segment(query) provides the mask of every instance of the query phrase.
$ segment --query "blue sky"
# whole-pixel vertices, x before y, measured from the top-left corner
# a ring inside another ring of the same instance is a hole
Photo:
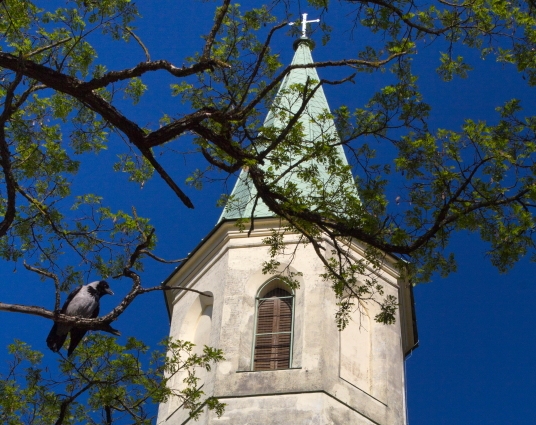
[[[532,424],[536,415],[536,405],[533,400],[536,392],[534,301],[536,297],[535,266],[527,260],[522,261],[506,274],[501,275],[491,266],[484,253],[486,248],[477,235],[461,234],[456,236],[450,246],[458,260],[458,272],[445,279],[436,277],[432,283],[416,286],[415,293],[420,345],[406,362],[409,424],[413,425],[444,424]],[[157,254],[169,258],[181,258],[191,251],[214,226],[221,211],[215,204],[224,187],[220,184],[207,185],[203,190],[186,189],[197,209],[188,211],[157,176],[142,189],[127,181],[127,175],[111,175],[110,168],[117,154],[125,151],[125,145],[113,136],[109,148],[85,162],[78,179],[96,190],[104,188],[105,198],[116,208],[128,209],[135,203],[140,215],[151,217],[159,238]],[[496,63],[492,56],[482,61],[476,52],[467,51],[474,69],[466,80],[456,79],[449,83],[442,82],[435,72],[442,44],[433,43],[427,47],[420,46],[413,64],[424,99],[433,106],[431,126],[458,129],[466,118],[494,121],[497,117],[493,108],[514,97],[521,98],[527,114],[534,113],[536,96],[512,67]],[[139,21],[137,33],[148,46],[153,59],[165,58],[179,65],[203,45],[200,35],[207,32],[211,25],[214,2],[182,2],[163,0],[139,5],[143,20]],[[134,335],[153,345],[167,335],[169,326],[162,294],[153,293],[138,299],[115,324],[125,336]],[[26,271],[21,265],[1,263],[0,301],[53,307],[53,286]],[[44,319],[1,312],[0,340],[5,346],[16,337],[45,352],[47,361],[53,361],[55,355],[46,349],[45,338],[52,323]],[[149,87],[146,98],[138,107],[125,106],[128,115],[144,124],[152,125],[161,113],[175,114],[182,107],[177,99],[168,97],[168,77],[161,73],[151,75],[146,81]],[[335,27],[332,41],[327,47],[318,42],[313,54],[315,60],[350,58],[360,44],[374,43],[370,35],[358,29],[351,35],[341,23],[345,15],[334,5],[325,19]],[[389,82],[389,73],[358,74],[353,85],[324,88],[332,109],[345,103],[354,107],[362,106],[373,92]],[[100,52],[99,59],[112,70],[131,66],[143,60],[143,52],[132,45],[125,50],[119,42]],[[176,154],[160,158],[177,182],[182,184],[196,161],[192,156]],[[150,264],[143,275],[146,286],[157,285],[168,276],[174,266]],[[285,65],[292,59],[292,39],[281,33],[274,38],[273,45]],[[124,280],[110,282],[117,296],[104,298],[101,313],[111,310],[130,285]],[[321,78],[337,79],[347,71],[323,69],[319,71]],[[172,146],[179,152],[189,149],[188,140],[181,139]],[[0,348],[1,368],[7,358],[5,350]],[[316,17],[314,11],[309,11],[311,19]]]

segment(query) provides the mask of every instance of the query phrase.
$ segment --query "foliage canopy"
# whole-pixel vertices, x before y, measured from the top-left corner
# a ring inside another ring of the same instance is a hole
[[[292,68],[282,67],[272,41],[277,32],[289,30],[293,2],[277,1],[261,7],[239,6],[224,0],[215,9],[213,22],[199,51],[186,52],[182,66],[165,59],[156,60],[135,31],[140,18],[136,4],[128,0],[72,0],[61,3],[23,0],[5,0],[0,2],[0,257],[7,262],[23,262],[29,270],[55,282],[55,311],[29,305],[0,303],[0,310],[31,314],[106,331],[138,295],[163,288],[141,285],[144,260],[166,261],[154,255],[156,236],[148,218],[139,217],[133,205],[132,213],[113,210],[101,193],[90,190],[76,177],[81,167],[112,143],[125,142],[113,170],[129,173],[130,180],[142,185],[156,174],[187,209],[195,207],[181,183],[176,181],[159,157],[173,155],[173,149],[193,151],[205,162],[203,167],[184,165],[190,176],[186,182],[198,187],[224,175],[229,176],[246,167],[260,199],[287,223],[287,230],[301,233],[304,242],[314,245],[326,268],[324,277],[342,299],[372,299],[384,308],[377,320],[392,324],[397,304],[391,298],[382,299],[382,289],[373,278],[360,280],[367,264],[380,265],[386,253],[405,259],[407,276],[413,283],[429,280],[434,273],[448,274],[456,269],[455,257],[447,251],[450,236],[461,231],[477,233],[488,243],[491,262],[503,272],[526,254],[534,258],[534,237],[536,117],[524,114],[517,98],[497,106],[497,121],[492,124],[468,118],[461,129],[430,129],[428,123],[434,111],[422,97],[412,59],[419,50],[439,44],[437,71],[445,82],[470,75],[471,64],[463,58],[473,48],[483,57],[516,67],[530,87],[536,85],[536,5],[532,1],[440,0],[421,4],[413,1],[308,0],[328,20],[322,27],[325,42],[330,43],[329,9],[349,8],[348,21],[336,25],[358,26],[372,35],[370,45],[359,45],[346,59],[315,63],[316,68],[348,69],[348,77],[335,81],[324,80],[292,88],[304,106],[319,86],[347,84],[355,74],[389,71],[387,82],[365,105],[345,106],[315,120],[335,119],[341,138],[324,137],[313,145],[302,143],[303,130],[290,115],[281,129],[262,122],[268,112],[283,114],[271,102],[280,83]],[[112,312],[94,321],[57,315],[61,293],[85,281],[90,274],[131,279],[131,290]],[[347,176],[350,169],[336,160],[334,145],[343,144],[351,162],[359,196],[326,191],[324,199],[309,199],[279,177],[296,173],[312,185],[322,185],[314,161],[328,164],[333,175]],[[163,113],[153,125],[136,118],[135,109],[141,107],[151,74],[162,74],[170,93],[184,104],[179,114]],[[136,51],[144,60],[113,71],[99,60],[99,52],[110,47]],[[367,245],[366,260],[356,263],[345,256],[345,242],[354,239]],[[276,233],[268,240],[274,260],[283,247]],[[327,235],[335,250],[328,256],[317,237]],[[397,186],[397,201],[389,203],[389,189]],[[341,302],[340,323],[344,325],[346,305]]]

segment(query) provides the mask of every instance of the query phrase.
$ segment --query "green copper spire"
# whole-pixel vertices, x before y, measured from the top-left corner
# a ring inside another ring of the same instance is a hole
[[[318,87],[320,80],[315,67],[292,69],[284,79],[264,123],[264,133],[276,134],[286,128],[289,122],[303,107],[304,94],[316,88],[314,94],[300,114],[298,122],[301,132],[300,144],[306,149],[313,149],[321,143],[330,145],[329,150],[334,153],[329,161],[313,160],[303,161],[303,152],[298,149],[299,153],[290,153],[285,165],[281,166],[279,157],[277,166],[267,157],[262,168],[273,173],[277,180],[279,169],[283,174],[277,183],[280,187],[291,187],[293,192],[309,200],[322,199],[325,204],[326,192],[332,205],[343,205],[342,198],[347,194],[358,196],[343,148],[338,144],[339,139],[322,86]],[[257,191],[248,175],[248,171],[244,168],[240,175],[219,221],[243,218],[265,218],[275,216],[257,195]],[[311,52],[311,40],[302,37],[294,43],[295,52],[292,65],[307,65],[313,63]],[[315,176],[313,183],[304,176],[304,169],[314,170]],[[341,166],[346,170],[341,177],[340,171]],[[331,172],[338,168],[339,174]]]

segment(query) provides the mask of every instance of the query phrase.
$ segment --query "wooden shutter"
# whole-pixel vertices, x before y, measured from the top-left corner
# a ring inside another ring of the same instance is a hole
[[[254,370],[263,370],[284,369],[290,367],[291,340],[292,322],[292,298],[291,294],[284,290],[278,288],[271,291],[258,301],[256,338],[254,362]]]

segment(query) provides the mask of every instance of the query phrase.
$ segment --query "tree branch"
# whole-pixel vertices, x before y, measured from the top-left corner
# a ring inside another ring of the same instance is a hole
[[[5,126],[0,122],[0,164],[4,176],[7,194],[6,205],[4,216],[0,224],[0,238],[4,237],[10,228],[16,216],[16,182],[12,170],[9,148],[5,136]]]
[[[195,63],[190,66],[180,68],[165,60],[150,61],[142,62],[132,68],[119,71],[112,71],[107,73],[101,77],[93,79],[87,82],[81,82],[79,88],[83,92],[88,92],[105,87],[113,83],[130,79],[135,77],[139,77],[148,72],[163,70],[176,77],[182,78],[206,71],[221,67],[222,68],[228,68],[229,65],[214,59],[210,59]]]
[[[4,109],[0,117],[0,166],[3,172],[6,186],[7,198],[7,203],[3,219],[0,223],[0,238],[6,235],[14,220],[16,215],[16,181],[13,173],[11,161],[11,155],[5,133],[5,124],[12,115],[14,111],[12,104],[15,96],[15,90],[22,80],[23,74],[18,69],[20,69],[20,60],[18,60],[18,66],[15,78],[7,88],[4,103]]]
[[[238,161],[236,162],[232,165],[225,164],[224,162],[218,160],[211,156],[209,152],[204,148],[201,148],[201,152],[203,156],[209,163],[210,164],[215,166],[220,169],[229,173],[233,173],[239,170],[242,165],[242,161]]]
[[[54,310],[59,312],[60,308],[61,299],[60,296],[60,286],[59,279],[57,275],[51,272],[37,268],[27,264],[24,259],[23,266],[28,270],[49,278],[54,280],[55,288],[55,295],[56,293],[55,301],[55,305]]]
[[[406,51],[392,54],[384,60],[374,61],[370,61],[354,59],[348,59],[337,61],[326,61],[307,64],[289,65],[282,71],[268,84],[264,87],[248,105],[234,112],[231,119],[242,119],[248,115],[292,70],[299,69],[315,68],[338,67],[353,65],[354,66],[363,66],[378,69],[391,61],[408,53]]]
[[[194,205],[189,198],[178,186],[175,182],[158,162],[157,162],[152,153],[149,149],[144,148],[140,151],[157,172],[168,185],[175,193],[184,204],[189,208],[193,209]]]
[[[222,6],[219,7],[217,14],[215,18],[215,22],[208,36],[207,36],[205,45],[203,51],[202,57],[204,61],[209,60],[213,44],[216,36],[219,30],[228,11],[230,0],[224,0]]]
[[[87,319],[63,314],[51,311],[39,306],[32,306],[16,304],[9,304],[0,302],[0,311],[28,314],[37,316],[53,320],[58,323],[65,323],[73,325],[76,325],[76,327],[90,330],[101,330],[119,336],[120,332],[109,325],[110,320],[102,318],[92,319]]]
[[[168,264],[178,263],[186,261],[187,258],[183,258],[175,260],[166,260],[162,258],[155,255],[155,254],[148,250],[144,249],[142,249],[139,253],[144,254],[159,262],[163,263]]]
[[[90,381],[89,383],[78,391],[78,392],[62,401],[60,407],[60,412],[57,420],[54,425],[62,425],[66,415],[67,415],[69,405],[79,396],[84,393],[92,387],[95,383]]]
[[[138,43],[142,48],[144,51],[146,58],[146,62],[150,62],[151,61],[149,52],[147,48],[142,41],[130,28],[126,27],[125,28],[125,29]]]
[[[369,0],[365,3],[371,3],[389,10],[393,13],[408,26],[424,33],[434,35],[440,35],[444,33],[450,29],[454,27],[454,25],[438,29],[433,29],[423,26],[412,21],[406,17],[407,13],[394,6],[393,4],[387,1],[381,0]],[[360,0],[346,0],[347,2],[352,3],[364,3]],[[409,3],[412,4],[412,2]]]
[[[63,39],[49,45],[41,47],[31,52],[24,55],[23,54],[24,59],[26,59],[32,56],[36,55],[45,51],[51,49],[67,42],[71,40],[72,38],[73,37],[68,37]]]

